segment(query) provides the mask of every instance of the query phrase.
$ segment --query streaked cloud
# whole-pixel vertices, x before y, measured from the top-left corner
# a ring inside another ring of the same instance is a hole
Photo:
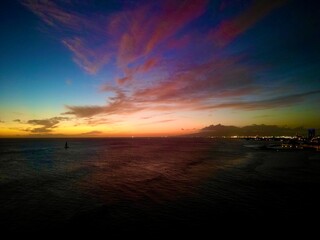
[[[111,125],[116,123],[120,123],[124,120],[123,119],[115,118],[117,119],[111,118],[109,117],[111,116],[106,117],[100,116],[96,116],[92,117],[84,118],[84,124],[92,126],[103,125],[107,125],[105,124]]]
[[[66,105],[66,109],[70,110],[62,114],[76,115],[78,117],[89,117],[100,114],[107,114],[111,115],[118,114],[127,114],[129,113],[138,111],[143,109],[143,108],[133,102],[126,96],[124,92],[119,89],[113,89],[111,90],[115,92],[115,96],[108,99],[108,104],[104,106],[72,106]],[[109,89],[108,87],[104,87],[101,89]]]
[[[79,117],[83,117],[94,116],[100,114],[105,114],[109,115],[120,114],[118,115],[132,113],[144,110],[154,110],[165,111],[178,109],[193,110],[199,111],[200,110],[226,109],[230,108],[242,110],[260,110],[265,109],[280,108],[292,106],[301,103],[314,96],[320,96],[320,90],[316,91],[308,92],[273,98],[260,100],[250,100],[244,101],[242,100],[225,102],[217,104],[209,104],[204,101],[208,98],[201,99],[178,101],[178,103],[161,105],[158,100],[154,102],[151,100],[145,100],[146,102],[142,105],[145,107],[139,107],[140,105],[134,102],[138,102],[142,100],[138,98],[130,104],[122,103],[112,103],[108,105],[102,106],[72,106],[74,107],[67,106],[71,111],[64,114],[71,114],[75,115]],[[172,100],[169,94],[168,99],[164,98],[161,101]],[[148,119],[152,117],[145,117],[142,119]]]
[[[207,4],[205,0],[191,1],[182,2],[176,1],[150,2],[143,5],[137,4],[137,7],[133,9],[128,9],[110,14],[103,15],[95,13],[85,15],[80,13],[75,10],[78,3],[72,5],[72,1],[64,3],[57,1],[34,1],[24,0],[23,4],[42,19],[49,26],[56,30],[61,37],[61,42],[74,54],[73,58],[76,63],[89,73],[96,73],[109,62],[112,57],[116,58],[117,65],[122,73],[126,72],[128,65],[137,60],[143,65],[140,70],[145,72],[152,68],[155,64],[155,60],[150,55],[162,44],[193,20],[200,16],[205,12]]]
[[[247,126],[240,127],[232,126],[227,126],[219,124],[217,125],[211,125],[203,128],[197,133],[191,134],[194,136],[203,136],[201,137],[208,136],[236,136],[234,135],[243,136],[254,136],[258,135],[263,136],[295,136],[298,134],[303,136],[307,133],[307,129],[303,127],[298,127],[292,128],[287,126],[269,125],[261,124],[257,125],[255,124]]]
[[[66,105],[66,108],[70,110],[71,111],[64,112],[63,115],[66,115],[71,114],[75,115],[79,117],[89,117],[91,116],[100,114],[104,112],[104,108],[106,107],[100,106],[72,106]]]
[[[76,63],[81,67],[87,72],[93,74],[97,73],[104,65],[108,63],[111,56],[107,49],[102,48],[104,47],[99,47],[96,49],[91,49],[88,45],[90,44],[85,41],[85,40],[78,37],[73,37],[75,38],[63,39],[62,42],[74,55],[73,59],[75,63]]]
[[[105,78],[106,82],[100,86],[98,94],[106,94],[106,102],[92,105],[65,104],[67,111],[62,115],[73,115],[79,118],[86,118],[89,125],[113,122],[110,117],[146,111],[211,111],[217,109],[255,110],[287,107],[301,103],[318,94],[319,90],[302,89],[298,94],[296,84],[289,85],[282,79],[273,76],[267,85],[265,79],[277,66],[256,61],[247,46],[233,45],[244,34],[254,27],[264,18],[285,4],[285,0],[266,1],[249,1],[244,4],[239,1],[231,2],[226,0],[217,2],[201,0],[195,1],[166,1],[139,2],[111,11],[86,13],[77,11],[76,3],[69,1],[65,3],[58,1],[23,1],[24,5],[41,18],[44,23],[55,31],[61,42],[72,53],[74,62],[80,66],[87,73],[99,75],[99,79]],[[32,131],[50,131],[58,124],[59,118],[45,123],[35,120],[29,123],[43,126]],[[152,117],[148,115],[140,118],[145,120]],[[107,78],[102,72],[108,68]],[[163,119],[158,123],[168,121],[173,119]]]
[[[26,131],[28,131],[32,133],[48,133],[52,132],[53,129],[57,127],[58,124],[62,121],[68,120],[70,118],[64,117],[52,117],[54,118],[44,119],[39,119],[29,120],[25,123],[33,126],[38,126],[36,127],[27,128]]]
[[[175,121],[175,119],[164,119],[166,120],[162,120],[151,122],[154,123],[162,123]]]
[[[271,11],[276,8],[279,7],[287,1],[285,0],[275,0],[271,1],[265,0],[261,0],[257,1],[253,1],[252,5],[247,8],[247,9],[231,19],[223,20],[216,28],[212,30],[211,37],[215,44],[222,46],[228,44],[241,34],[243,33],[264,17]],[[222,3],[221,10],[225,10],[227,4]]]
[[[226,108],[231,108],[245,110],[255,110],[275,108],[279,108],[291,106],[302,102],[308,98],[316,95],[316,96],[320,97],[320,90],[316,90],[316,91],[307,92],[303,93],[284,96],[268,99],[253,101],[248,101],[228,102],[214,105],[202,106],[201,105],[200,109],[205,109]]]
[[[95,136],[103,134],[103,132],[99,131],[92,131],[88,132],[82,133],[79,135],[88,136]]]
[[[97,14],[84,14],[77,11],[72,1],[40,1],[25,0],[21,3],[42,19],[48,26],[52,28],[61,39],[62,44],[66,46],[73,54],[73,60],[88,73],[95,74],[101,67],[109,62],[111,56],[106,44],[97,44],[102,41],[93,37],[96,36],[106,38],[105,31],[105,27],[101,21],[101,17]],[[88,36],[92,36],[89,41]],[[76,5],[80,5],[79,1]]]
[[[165,120],[150,121],[152,122],[142,123],[141,125],[158,124],[172,122],[176,120],[174,119],[164,119]]]

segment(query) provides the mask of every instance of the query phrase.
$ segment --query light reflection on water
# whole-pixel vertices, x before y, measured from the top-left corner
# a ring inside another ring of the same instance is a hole
[[[94,219],[101,219],[100,224],[106,221],[120,225],[124,221],[137,221],[137,214],[149,214],[149,218],[182,219],[191,218],[197,222],[205,214],[209,217],[218,215],[222,216],[228,211],[243,211],[259,213],[260,209],[282,208],[292,196],[296,197],[298,190],[289,184],[306,181],[305,176],[301,169],[308,172],[309,176],[318,176],[315,165],[305,164],[308,157],[303,153],[293,153],[259,152],[246,149],[242,140],[233,140],[194,138],[144,138],[122,139],[68,139],[69,149],[64,149],[65,139],[29,139],[1,140],[0,151],[0,185],[1,221],[13,228],[36,226],[43,227],[67,224],[85,218],[85,224]],[[267,164],[278,158],[289,159],[283,166],[279,165],[271,171]],[[314,178],[308,180],[318,186],[320,181]],[[281,187],[269,191],[276,183]],[[287,171],[278,171],[279,166]],[[265,199],[262,203],[260,195]],[[279,194],[283,195],[280,202]],[[285,168],[290,165],[291,169]]]
[[[83,180],[79,182],[80,186],[90,191],[91,186],[95,186],[94,191],[95,196],[104,199],[104,201],[116,201],[122,198],[134,200],[141,199],[149,199],[153,201],[158,202],[177,197],[181,194],[192,194],[193,190],[202,180],[210,175],[214,174],[215,170],[230,161],[234,160],[234,156],[228,158],[227,154],[223,155],[215,150],[217,143],[211,140],[204,139],[196,141],[189,139],[177,139],[173,140],[161,139],[129,139],[120,145],[113,143],[105,146],[107,149],[103,153],[95,155],[89,158],[86,164],[90,172]],[[242,157],[239,152],[237,157]]]

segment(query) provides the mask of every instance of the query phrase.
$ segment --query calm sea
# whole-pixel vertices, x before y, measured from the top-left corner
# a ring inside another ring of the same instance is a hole
[[[297,151],[293,152],[262,150],[249,146],[262,143],[249,143],[245,140],[194,138],[111,138],[109,139],[0,139],[0,215],[1,227],[9,231],[70,230],[107,230],[112,233],[140,231],[157,233],[171,229],[187,231],[211,228],[220,224],[243,224],[243,220],[254,222],[271,219],[270,223],[285,221],[298,222],[316,216],[319,212],[318,203],[320,199],[317,194],[320,188],[320,157],[318,152]],[[70,148],[63,148],[67,140]]]

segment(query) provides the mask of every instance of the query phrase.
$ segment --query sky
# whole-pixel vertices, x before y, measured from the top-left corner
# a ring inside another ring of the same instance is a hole
[[[320,30],[319,3],[315,1],[286,0],[260,1],[240,0],[192,0],[134,1],[130,0],[88,1],[70,0],[58,1],[22,0],[1,2],[0,26],[1,30],[0,51],[0,137],[69,136],[80,137],[169,136],[194,133],[211,124],[242,126],[254,124],[262,124],[292,127],[320,128]]]

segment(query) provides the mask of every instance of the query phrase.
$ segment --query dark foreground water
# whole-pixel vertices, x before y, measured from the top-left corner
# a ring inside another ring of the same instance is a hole
[[[74,231],[78,233],[92,231],[97,232],[102,231],[111,234],[136,233],[163,234],[170,231],[178,233],[190,233],[219,230],[220,226],[238,226],[267,225],[267,231],[280,224],[289,223],[293,226],[312,226],[314,216],[318,220],[320,198],[318,194],[320,187],[320,152],[295,151],[291,152],[258,150],[247,146],[254,144],[244,140],[234,140],[191,138],[138,138],[130,139],[120,138],[118,139],[67,139],[70,149],[64,149],[65,139],[0,139],[0,218],[1,228],[8,232]]]

